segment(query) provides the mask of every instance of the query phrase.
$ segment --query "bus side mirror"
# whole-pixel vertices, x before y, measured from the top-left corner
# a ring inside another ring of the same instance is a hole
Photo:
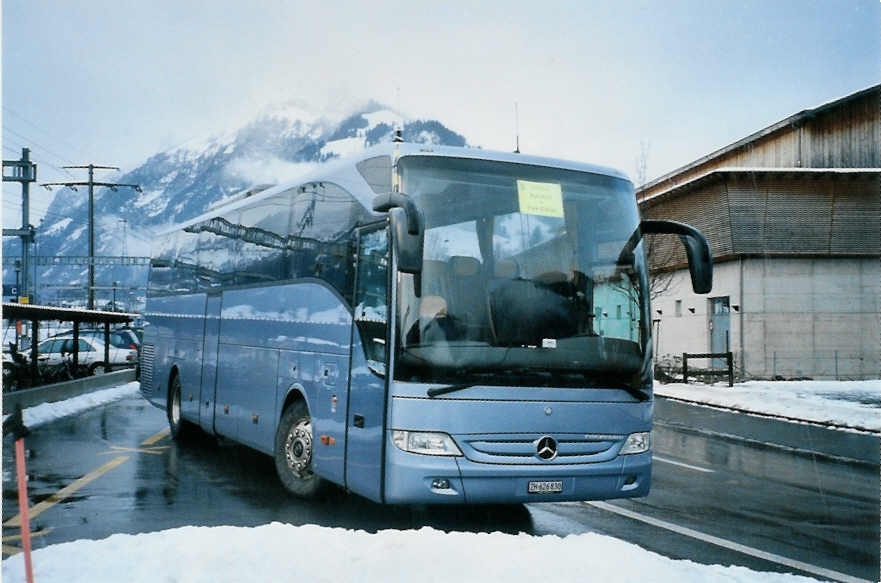
[[[711,291],[713,270],[711,253],[707,240],[699,230],[689,225],[675,221],[661,220],[642,220],[640,226],[641,234],[673,234],[678,235],[686,250],[693,289],[695,293],[707,293]]]
[[[421,273],[424,241],[424,230],[422,216],[419,210],[410,198],[403,193],[391,192],[376,196],[373,201],[373,210],[379,212],[388,212],[390,220],[394,249],[397,260],[398,270],[404,273],[417,274]]]

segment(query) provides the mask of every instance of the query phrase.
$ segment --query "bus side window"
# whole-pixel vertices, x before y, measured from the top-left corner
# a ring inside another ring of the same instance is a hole
[[[239,233],[241,239],[237,270],[238,284],[263,283],[281,280],[287,278],[287,263],[285,259],[287,237],[290,227],[291,190],[261,201],[253,206],[242,210],[240,222],[242,227]]]
[[[176,257],[175,242],[175,237],[176,233],[170,233],[157,238],[152,247],[152,255],[153,259],[151,262],[148,293],[151,296],[157,296],[169,293],[172,287],[174,263]]]
[[[233,285],[241,240],[235,236],[238,221],[233,221],[237,216],[219,216],[211,218],[205,225],[200,226],[201,230],[199,237],[199,277],[200,289],[211,290]]]
[[[368,360],[380,363],[386,363],[386,343],[388,260],[389,262],[387,229],[382,229],[361,234],[358,250],[354,316]]]
[[[351,244],[352,232],[356,226],[371,221],[370,214],[349,192],[332,183],[315,183],[301,186],[292,197],[289,244],[292,250],[288,261],[294,277],[312,277],[322,279],[337,290],[347,301],[351,301],[354,282],[353,250]]]

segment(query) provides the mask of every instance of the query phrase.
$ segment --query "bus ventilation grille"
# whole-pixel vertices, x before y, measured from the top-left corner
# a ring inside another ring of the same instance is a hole
[[[155,347],[151,344],[144,344],[141,351],[140,360],[141,375],[140,379],[142,392],[145,396],[149,396],[153,390],[153,365],[155,353]]]

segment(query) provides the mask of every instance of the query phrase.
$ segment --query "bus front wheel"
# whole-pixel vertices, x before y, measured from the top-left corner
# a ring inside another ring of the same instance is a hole
[[[324,481],[312,471],[313,441],[312,426],[307,407],[304,401],[297,401],[288,408],[283,415],[276,434],[274,459],[277,472],[282,483],[288,491],[300,498],[316,498],[324,488]]]

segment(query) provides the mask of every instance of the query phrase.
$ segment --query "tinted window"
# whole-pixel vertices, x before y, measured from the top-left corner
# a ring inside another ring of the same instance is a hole
[[[376,219],[344,189],[329,183],[312,183],[288,190],[239,210],[228,212],[190,226],[183,230],[163,237],[155,244],[150,279],[150,294],[180,293],[309,277],[324,279],[350,301],[354,282],[353,234],[355,227]]]
[[[153,245],[148,291],[149,295],[160,295],[165,293],[169,293],[172,287],[174,264],[176,253],[174,242],[175,240],[175,232],[158,237]]]
[[[235,284],[236,266],[242,242],[240,219],[241,212],[233,211],[187,227],[193,232],[198,234],[199,253],[198,258],[198,284],[200,290],[212,289]]]
[[[386,359],[386,344],[388,260],[388,230],[384,228],[361,235],[357,261],[358,272],[355,299],[354,319],[357,325],[366,354],[374,369],[383,370]]]
[[[287,239],[291,216],[291,196],[286,192],[260,202],[253,206],[242,211],[240,217],[240,223],[243,228],[237,233],[241,236],[237,262],[236,284],[249,284],[282,280],[290,278],[285,260]]]
[[[390,156],[384,155],[367,159],[360,162],[356,165],[359,172],[375,193],[384,193],[392,191],[392,162]]]
[[[55,353],[60,352],[62,341],[56,340],[49,340],[44,342],[38,346],[38,353],[41,354]]]

